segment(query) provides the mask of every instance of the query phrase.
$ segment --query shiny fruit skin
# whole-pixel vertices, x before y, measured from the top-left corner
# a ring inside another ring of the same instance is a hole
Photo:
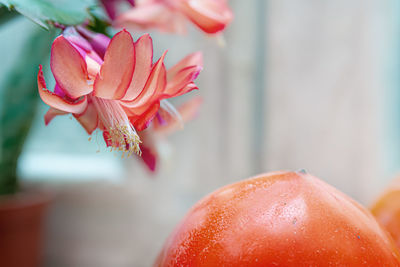
[[[369,211],[352,199],[324,182],[304,172],[274,172],[226,186],[210,194],[194,205],[168,239],[156,261],[155,266],[306,266],[400,266],[400,256],[395,244],[386,232],[379,225]]]
[[[394,181],[389,187],[371,207],[371,211],[379,223],[387,230],[394,240],[400,249],[400,179]]]

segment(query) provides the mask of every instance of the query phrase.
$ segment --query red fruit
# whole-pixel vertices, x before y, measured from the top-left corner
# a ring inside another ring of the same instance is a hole
[[[303,172],[274,172],[226,186],[212,193],[201,200],[192,208],[168,239],[154,266],[326,266],[400,266],[400,256],[393,241],[379,225],[369,211],[352,199],[331,186],[312,176]]]

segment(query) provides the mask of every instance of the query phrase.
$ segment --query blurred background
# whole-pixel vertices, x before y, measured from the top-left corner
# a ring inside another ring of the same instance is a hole
[[[221,41],[193,29],[184,37],[152,33],[157,57],[165,48],[169,50],[166,62],[168,68],[189,52],[202,50],[205,57],[204,69],[197,81],[200,90],[174,101],[178,104],[196,95],[203,96],[204,102],[198,118],[186,124],[185,129],[172,135],[166,143],[161,143],[162,159],[155,174],[151,174],[137,158],[121,159],[120,155],[107,151],[100,134],[94,135],[90,142],[82,126],[68,116],[58,117],[46,128],[42,118],[48,107],[42,103],[19,163],[18,172],[25,182],[48,189],[54,197],[46,223],[45,266],[150,266],[168,235],[186,212],[197,200],[221,186],[267,171],[304,169],[338,188],[367,206],[397,173],[400,165],[400,15],[400,2],[393,0],[338,0],[334,1],[304,0],[295,1],[285,0],[230,0],[236,18],[224,34],[225,48],[218,45]],[[18,55],[24,36],[36,26],[22,17],[0,28],[0,70],[2,74],[14,60],[22,60]]]

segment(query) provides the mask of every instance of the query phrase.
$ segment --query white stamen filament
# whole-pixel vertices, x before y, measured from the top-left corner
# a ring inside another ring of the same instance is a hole
[[[99,115],[99,119],[109,133],[109,140],[108,140],[111,144],[112,149],[119,151],[127,152],[129,157],[133,152],[141,156],[141,151],[139,145],[141,142],[139,137],[135,129],[129,120],[126,114],[122,108],[116,100],[109,100],[96,97],[92,97],[93,103],[97,110]]]
[[[180,129],[183,129],[184,127],[184,123],[180,113],[175,109],[175,107],[167,100],[165,99],[160,102],[160,108],[162,109],[170,115],[175,121],[178,125]]]

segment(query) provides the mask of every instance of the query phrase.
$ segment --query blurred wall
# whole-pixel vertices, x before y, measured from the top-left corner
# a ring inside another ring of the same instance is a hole
[[[286,0],[231,0],[236,18],[224,35],[226,48],[219,47],[215,38],[206,38],[194,29],[185,37],[152,34],[157,55],[168,48],[167,67],[176,62],[185,54],[197,50],[204,50],[205,67],[198,80],[200,90],[192,93],[204,97],[204,103],[198,119],[187,124],[184,131],[178,132],[169,139],[170,143],[160,143],[163,157],[157,175],[151,175],[135,160],[123,160],[120,172],[110,168],[106,175],[95,173],[95,166],[106,160],[92,151],[97,145],[85,147],[86,138],[83,131],[67,118],[60,118],[45,129],[42,120],[44,105],[28,144],[24,160],[21,164],[21,172],[28,177],[35,176],[26,162],[37,162],[34,157],[43,157],[43,151],[76,158],[78,154],[91,157],[91,162],[82,158],[81,164],[74,167],[75,172],[60,172],[58,182],[46,180],[46,186],[56,194],[48,220],[46,251],[47,266],[149,266],[174,226],[191,206],[203,196],[221,186],[262,172],[284,169],[288,170],[305,169],[364,203],[368,203],[397,171],[399,158],[397,112],[398,102],[398,37],[397,4],[393,1],[365,0],[343,0],[331,1],[309,0],[292,1]],[[85,165],[103,180],[74,184],[69,179],[81,180],[77,173],[84,173]],[[184,102],[184,97],[174,103]],[[61,162],[68,161],[59,156]],[[66,142],[60,145],[60,138]]]
[[[267,169],[292,169],[305,168],[314,174],[339,188],[364,203],[368,202],[387,181],[384,171],[385,152],[382,147],[386,129],[382,123],[385,115],[395,122],[396,114],[382,114],[385,94],[389,90],[387,73],[390,62],[386,60],[389,53],[397,53],[394,45],[392,9],[394,2],[369,0],[365,1],[284,1],[268,1],[268,15],[265,20],[267,27],[267,40],[266,97],[265,136],[263,161]]]

